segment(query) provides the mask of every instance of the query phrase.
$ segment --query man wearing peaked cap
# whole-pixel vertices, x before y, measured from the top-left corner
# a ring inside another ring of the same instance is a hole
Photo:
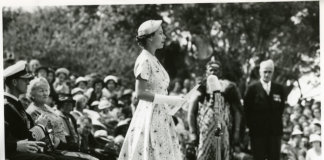
[[[27,72],[27,62],[25,61],[19,61],[13,65],[10,66],[5,69],[4,72],[3,77],[4,75],[4,79],[15,78],[23,78],[28,79],[33,77],[32,75]]]
[[[5,157],[11,159],[22,160],[35,159],[54,160],[54,157],[49,156],[44,154],[37,153],[41,147],[41,146],[46,145],[42,142],[38,141],[32,141],[32,135],[29,130],[35,125],[31,117],[25,110],[22,104],[18,98],[20,94],[25,94],[27,90],[27,85],[29,84],[29,80],[33,77],[26,71],[27,63],[24,61],[20,61],[15,64],[9,67],[4,70],[4,77],[6,89],[4,95],[4,99],[5,131]]]
[[[260,80],[253,83],[248,87],[244,99],[244,107],[247,124],[250,133],[251,139],[252,154],[256,160],[262,160],[269,159],[278,160],[280,159],[280,155],[281,137],[283,134],[282,117],[286,99],[284,88],[282,85],[272,82],[272,78],[274,71],[274,63],[271,59],[260,62],[260,67],[259,71],[260,75]]]

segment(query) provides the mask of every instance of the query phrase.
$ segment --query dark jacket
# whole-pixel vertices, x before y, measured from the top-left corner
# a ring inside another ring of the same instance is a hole
[[[244,98],[244,106],[245,114],[247,121],[247,125],[250,130],[250,134],[253,136],[268,136],[272,135],[277,136],[281,136],[283,128],[282,123],[282,116],[284,109],[286,99],[283,86],[275,83],[271,82],[270,94],[268,95],[262,86],[261,82],[257,81],[249,86],[247,90],[246,94]]]
[[[33,140],[31,133],[28,129],[30,128],[34,126],[34,122],[29,114],[25,112],[23,105],[18,101],[17,101],[10,97],[6,96],[4,96],[4,102],[5,100],[4,107],[5,127],[5,149],[6,157],[9,157],[8,156],[16,153],[17,143],[17,141],[27,139],[31,140],[32,138]],[[28,121],[25,120],[22,115],[24,112],[27,117]]]

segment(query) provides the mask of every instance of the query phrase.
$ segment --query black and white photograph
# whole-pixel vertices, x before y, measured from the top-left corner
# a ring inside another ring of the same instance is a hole
[[[0,109],[0,159],[9,160],[323,160],[321,142],[321,103],[322,97],[320,48],[320,1],[247,1],[167,2],[95,3],[61,3],[47,5],[34,0],[32,4],[1,5],[2,24],[1,28],[2,58],[1,80]]]

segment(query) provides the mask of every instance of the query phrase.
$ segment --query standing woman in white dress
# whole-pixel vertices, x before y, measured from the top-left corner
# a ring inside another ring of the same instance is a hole
[[[155,50],[163,48],[166,39],[161,26],[163,20],[148,20],[141,24],[138,30],[137,41],[140,46],[143,50],[138,57],[135,63],[134,72],[136,79],[135,92],[139,102],[126,136],[118,160],[179,160],[183,159],[180,151],[179,142],[177,137],[173,120],[169,113],[170,111],[170,107],[180,105],[185,100],[177,96],[167,96],[167,90],[170,80],[169,76],[155,55]]]

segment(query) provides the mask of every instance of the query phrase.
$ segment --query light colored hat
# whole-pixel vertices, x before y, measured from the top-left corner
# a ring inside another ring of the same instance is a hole
[[[123,144],[125,138],[121,135],[119,135],[115,137],[114,140],[115,144]]]
[[[107,137],[108,135],[107,131],[105,130],[97,130],[96,132],[95,130],[94,136],[95,138],[102,137]]]
[[[78,87],[74,88],[73,88],[71,92],[72,95],[74,95],[78,93],[82,93],[83,95],[84,91],[84,90]]]
[[[113,80],[116,84],[118,81],[118,77],[111,75],[109,75],[105,77],[104,82],[105,83],[106,83],[110,80]]]
[[[132,95],[133,91],[132,89],[125,89],[123,92],[123,96],[128,95]]]
[[[143,22],[138,29],[138,36],[141,36],[150,34],[158,30],[162,23],[162,20],[149,20],[144,22]]]
[[[94,136],[95,138],[99,138],[108,142],[113,142],[113,139],[108,136],[108,134],[106,130],[97,130],[96,132],[95,130]]]
[[[93,101],[90,106],[95,106],[99,105],[99,101]]]
[[[27,62],[25,61],[19,61],[13,65],[10,66],[5,69],[3,73],[4,79],[8,78],[9,77],[25,78],[28,79],[32,78],[33,76],[27,72]]]
[[[100,101],[98,107],[99,111],[100,110],[107,108],[110,108],[112,106],[111,102],[107,101],[109,100],[104,99]]]
[[[296,135],[303,135],[303,132],[298,129],[294,129],[291,135],[293,136]]]
[[[63,73],[67,75],[68,76],[70,72],[69,71],[68,69],[64,68],[60,68],[56,70],[55,74],[58,75],[59,73]]]
[[[75,83],[77,84],[81,82],[87,82],[87,79],[84,77],[79,77],[77,78]]]
[[[270,58],[269,60],[263,61],[260,63],[260,70],[267,69],[265,68],[270,69],[274,70],[274,63]]]
[[[309,142],[311,143],[317,141],[321,142],[321,136],[317,134],[311,134],[309,140],[310,138]]]

